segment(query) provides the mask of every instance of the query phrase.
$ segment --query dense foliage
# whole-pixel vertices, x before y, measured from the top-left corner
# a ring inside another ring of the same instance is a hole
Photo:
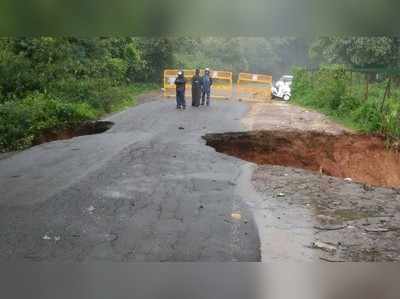
[[[295,70],[295,78],[293,86],[294,101],[300,104],[315,108],[361,131],[373,133],[382,133],[391,140],[400,139],[400,73],[399,69],[400,63],[400,39],[396,37],[385,36],[377,37],[324,37],[316,39],[310,47],[310,57],[318,63],[327,63],[314,72],[299,68]]]
[[[80,121],[92,119],[115,110],[128,103],[134,94],[143,90],[141,82],[156,82],[160,80],[161,69],[171,64],[172,54],[170,40],[159,38],[67,38],[40,37],[36,38],[0,38],[0,150],[13,150],[30,145],[35,138],[45,129],[63,127]]]
[[[388,139],[392,141],[400,138],[400,89],[397,87],[393,87],[390,93],[387,92],[388,82],[390,78],[380,81],[369,82],[368,89],[368,97],[366,97],[366,83],[365,74],[355,73],[351,74],[344,65],[331,65],[327,66],[323,66],[317,71],[312,72],[299,68],[294,71],[295,79],[293,83],[293,98],[294,102],[307,107],[315,108],[340,121],[349,126],[364,132],[384,134]]]
[[[399,52],[400,41],[398,37],[382,36],[380,37],[324,37],[316,39],[312,45],[311,44],[310,53],[311,57],[319,61],[330,63],[336,63],[345,64],[354,67],[393,67],[399,65]]]

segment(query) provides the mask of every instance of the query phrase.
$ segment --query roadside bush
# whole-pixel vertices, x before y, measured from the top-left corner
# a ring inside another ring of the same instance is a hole
[[[39,88],[39,83],[36,75],[31,68],[28,60],[21,55],[17,55],[9,51],[4,50],[0,49],[0,103],[1,103],[7,100],[11,100],[26,96],[31,91]]]
[[[171,42],[165,38],[111,38],[107,37],[89,38],[65,37],[15,37],[11,38],[0,38],[0,150],[24,148],[32,144],[33,140],[47,129],[71,126],[80,121],[97,118],[107,113],[113,112],[135,103],[134,95],[153,88],[155,86],[138,82],[158,80],[164,67],[171,64]]]
[[[298,104],[304,106],[314,108],[356,129],[369,133],[382,133],[391,140],[400,138],[400,91],[396,89],[392,91],[392,96],[383,103],[383,99],[387,82],[383,81],[370,83],[368,100],[365,100],[365,82],[359,81],[351,86],[349,76],[342,66],[332,65],[334,66],[324,66],[319,70],[312,74],[308,71],[300,69],[294,70],[293,95],[293,101]],[[365,74],[360,77],[365,78]]]
[[[54,95],[58,98],[64,101],[76,103],[77,102],[86,103],[98,111],[98,115],[108,113],[112,111],[112,107],[129,97],[126,92],[125,89],[120,86],[113,86],[112,82],[106,79],[90,79],[77,80],[74,78],[65,78],[67,79],[60,80],[51,84],[50,89],[50,93]]]
[[[321,107],[326,108],[329,110],[337,110],[346,96],[346,84],[348,79],[345,72],[344,68],[339,66],[328,68],[323,66],[319,72],[318,71],[315,77],[314,91],[316,99],[325,99],[317,103],[321,103]]]
[[[372,99],[363,103],[351,112],[351,116],[353,120],[357,125],[360,130],[364,132],[380,132],[382,124],[381,114],[378,106],[375,100]]]
[[[398,99],[399,98],[390,98],[384,108],[382,120],[382,132],[386,135],[391,139],[400,139],[400,103]]]
[[[299,100],[303,100],[303,97],[312,92],[312,81],[311,77],[312,77],[311,73],[304,69],[300,68],[294,68],[293,73],[295,79],[292,84],[292,93],[293,97]]]
[[[126,83],[127,74],[128,68],[128,62],[127,62],[122,59],[118,58],[107,58],[104,65],[104,77],[110,78],[110,80],[112,80],[113,85],[119,85],[125,83]]]
[[[393,98],[387,100],[385,105],[381,108],[381,102],[376,100],[377,99],[372,99],[362,104],[356,109],[352,113],[353,120],[357,123],[360,129],[365,132],[382,133],[390,139],[400,139],[400,104],[398,100]]]
[[[86,103],[66,103],[58,99],[50,98],[44,94],[33,94],[19,101],[8,101],[7,103],[0,105],[0,151],[13,150],[17,150],[31,145],[34,140],[45,130],[50,129],[61,129],[86,120],[94,119],[96,115],[95,111]]]

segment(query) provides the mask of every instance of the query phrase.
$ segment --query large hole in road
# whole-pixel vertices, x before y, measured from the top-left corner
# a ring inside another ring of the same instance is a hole
[[[34,140],[34,144],[37,145],[53,141],[60,140],[70,139],[75,137],[89,135],[100,134],[105,132],[111,128],[114,124],[113,122],[103,121],[97,121],[93,122],[87,122],[81,123],[77,125],[62,129],[51,129],[44,132],[38,137]]]
[[[393,187],[400,188],[400,154],[386,148],[383,138],[376,136],[346,134],[342,135],[333,135],[315,132],[281,131],[256,131],[252,132],[209,134],[203,137],[207,141],[207,145],[214,147],[218,152],[227,154],[248,161],[263,165],[278,165],[305,169],[322,173],[326,175],[344,178],[350,178],[354,181],[374,186]]]

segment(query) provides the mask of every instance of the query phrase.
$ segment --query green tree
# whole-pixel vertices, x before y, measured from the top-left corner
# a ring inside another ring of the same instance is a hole
[[[141,81],[161,81],[164,68],[170,68],[173,63],[173,53],[172,40],[167,38],[146,38],[142,37],[134,39],[137,43],[137,48],[140,50],[142,59],[146,62],[145,67],[141,74],[137,74],[137,79]]]
[[[310,54],[312,58],[320,62],[335,63],[345,64],[354,67],[386,67],[396,65],[398,65],[399,59],[399,39],[395,37],[387,37],[384,36],[380,37],[328,37],[318,38],[312,45],[310,49]]]

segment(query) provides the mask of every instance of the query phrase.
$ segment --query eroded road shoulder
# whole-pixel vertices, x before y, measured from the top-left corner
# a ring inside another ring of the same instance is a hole
[[[262,164],[276,164],[274,165],[258,165],[251,178],[252,186],[247,185],[248,178],[244,181],[249,194],[253,194],[251,202],[260,234],[263,260],[300,261],[318,260],[326,262],[400,261],[400,209],[399,205],[400,193],[398,175],[400,156],[398,152],[387,152],[379,138],[364,136],[354,138],[350,135],[331,137],[339,150],[330,154],[320,161],[321,167],[314,168],[311,159],[318,157],[312,149],[307,156],[302,156],[302,148],[324,149],[327,144],[312,140],[307,144],[285,138],[285,132],[293,132],[286,136],[337,134],[349,133],[347,130],[333,123],[321,114],[283,103],[266,103],[253,105],[249,114],[243,119],[248,130],[256,130],[279,131],[276,135],[281,137],[280,148],[273,148],[268,141],[268,133],[264,137],[264,144],[243,144],[242,152],[233,150],[229,154]],[[335,169],[330,172],[339,178],[328,176],[325,172],[331,169],[323,162],[330,162]],[[340,151],[341,139],[349,140]],[[279,154],[289,159],[274,159],[274,155],[279,158]],[[365,163],[357,162],[358,157],[363,157]],[[379,186],[392,186],[395,188],[384,188]],[[258,151],[265,157],[257,156]],[[292,159],[295,163],[287,163]],[[239,139],[237,134],[233,139]],[[268,155],[269,150],[273,155]]]

